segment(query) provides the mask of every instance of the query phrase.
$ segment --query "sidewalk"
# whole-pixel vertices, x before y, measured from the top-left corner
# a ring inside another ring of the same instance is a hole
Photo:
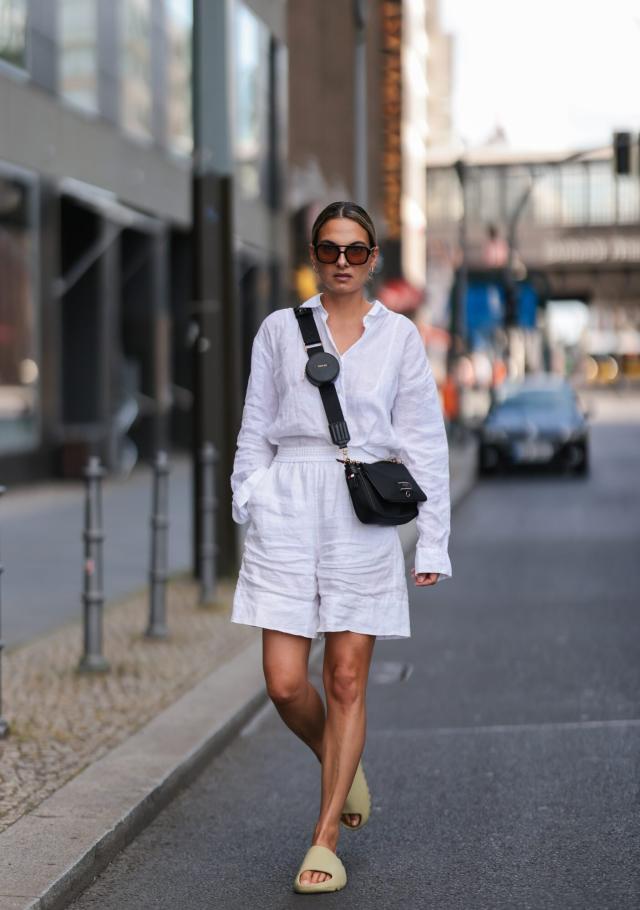
[[[0,501],[0,551],[5,569],[2,580],[2,631],[6,645],[11,648],[81,616],[80,592],[82,583],[84,486],[80,481],[63,481],[7,491]],[[105,595],[108,602],[140,590],[148,583],[152,470],[143,463],[126,479],[108,478],[103,485],[103,506],[105,577]],[[169,482],[169,571],[173,573],[191,567],[191,467],[188,457],[181,455],[173,459]]]
[[[266,700],[260,666],[260,631],[228,622],[234,585],[222,582],[215,606],[198,607],[196,585],[186,579],[172,582],[167,616],[172,638],[164,643],[144,640],[146,597],[143,593],[108,606],[105,616],[105,653],[112,665],[112,673],[87,677],[74,672],[81,649],[81,627],[77,621],[5,655],[5,714],[12,727],[12,735],[0,747],[0,910],[55,910],[66,906],[161,810],[235,734]],[[451,501],[455,506],[474,484],[475,446],[451,450]],[[415,542],[414,524],[401,528],[403,547],[410,560]]]

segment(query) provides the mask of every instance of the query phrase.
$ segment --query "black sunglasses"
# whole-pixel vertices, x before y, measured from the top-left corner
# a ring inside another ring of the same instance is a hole
[[[352,244],[345,246],[340,246],[331,242],[324,241],[314,244],[314,248],[317,259],[321,262],[327,264],[337,262],[341,252],[344,252],[347,262],[351,265],[362,265],[366,263],[375,247],[370,247],[360,244]]]

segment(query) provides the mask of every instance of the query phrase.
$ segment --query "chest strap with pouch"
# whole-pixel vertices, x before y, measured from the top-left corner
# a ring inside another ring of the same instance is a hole
[[[339,362],[332,355],[325,352],[319,335],[312,308],[297,306],[294,310],[303,339],[309,360],[307,364],[307,376],[313,383],[318,386],[327,418],[332,441],[341,448],[347,445],[350,439],[348,427],[343,414],[334,382],[339,370]],[[322,369],[328,367],[331,378],[323,382]],[[331,364],[327,362],[328,358],[335,360],[337,365],[337,370],[331,368]]]

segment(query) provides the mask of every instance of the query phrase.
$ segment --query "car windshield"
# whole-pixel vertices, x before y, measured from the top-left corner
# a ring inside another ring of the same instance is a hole
[[[528,390],[513,394],[497,405],[500,410],[511,409],[542,410],[546,411],[572,408],[572,396],[568,391],[540,389],[542,390]]]

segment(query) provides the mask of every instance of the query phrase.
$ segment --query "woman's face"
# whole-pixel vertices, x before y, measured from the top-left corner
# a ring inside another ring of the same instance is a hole
[[[331,252],[330,245],[341,247],[355,245],[362,249],[362,259],[371,245],[367,231],[355,221],[349,218],[337,218],[327,221],[320,229],[317,240],[317,245],[324,244],[317,256],[314,246],[310,244],[310,255],[322,287],[332,294],[352,294],[362,289],[375,265],[378,253],[377,246],[362,264],[349,263],[344,250],[340,251],[337,260],[332,263],[322,262],[322,251]]]

